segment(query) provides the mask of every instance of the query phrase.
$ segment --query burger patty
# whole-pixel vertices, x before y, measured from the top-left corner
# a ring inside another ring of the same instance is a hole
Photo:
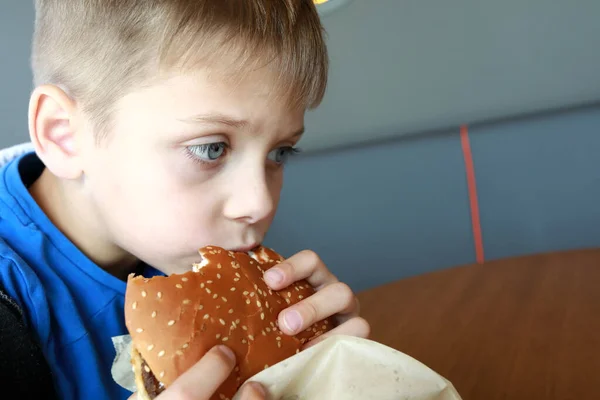
[[[165,389],[164,385],[161,384],[152,372],[146,362],[142,358],[142,376],[146,391],[149,397],[153,399],[163,392]]]

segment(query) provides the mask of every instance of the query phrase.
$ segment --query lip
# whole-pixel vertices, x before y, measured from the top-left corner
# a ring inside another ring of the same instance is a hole
[[[231,251],[238,252],[247,252],[252,250],[259,246],[259,243],[256,243],[249,246],[242,247],[231,249]]]

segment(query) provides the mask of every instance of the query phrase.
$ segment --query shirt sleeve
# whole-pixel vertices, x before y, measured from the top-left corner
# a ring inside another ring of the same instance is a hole
[[[0,287],[0,381],[8,385],[0,388],[1,392],[10,391],[17,394],[14,398],[32,398],[57,399],[51,372],[39,346],[31,333],[26,327],[22,320],[23,316],[21,311],[17,304]]]

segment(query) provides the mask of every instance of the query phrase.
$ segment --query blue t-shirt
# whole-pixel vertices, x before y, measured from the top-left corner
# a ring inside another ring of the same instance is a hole
[[[115,354],[111,337],[127,334],[124,319],[124,299],[126,283],[104,271],[89,259],[53,225],[29,193],[28,188],[42,173],[44,166],[34,153],[28,153],[11,162],[0,170],[0,284],[23,310],[29,328],[38,340],[48,363],[54,375],[54,381],[59,397],[63,399],[127,399],[131,394],[112,380],[111,369]],[[145,276],[157,275],[157,271],[146,267]]]

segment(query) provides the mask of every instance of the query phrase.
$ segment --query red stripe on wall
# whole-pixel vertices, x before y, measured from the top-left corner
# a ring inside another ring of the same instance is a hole
[[[467,181],[473,234],[476,257],[476,261],[480,264],[484,262],[484,252],[480,219],[476,181],[472,154],[468,131],[468,127],[465,125],[460,128],[460,135],[462,148],[465,164],[465,169]]]

